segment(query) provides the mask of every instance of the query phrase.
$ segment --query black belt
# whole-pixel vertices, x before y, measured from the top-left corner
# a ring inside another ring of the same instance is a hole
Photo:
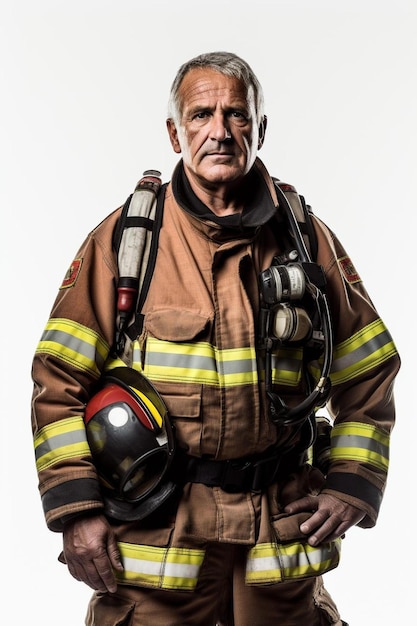
[[[233,493],[246,492],[252,492],[259,493],[263,491],[274,482],[278,474],[285,476],[299,468],[306,461],[305,452],[291,455],[281,455],[275,451],[256,457],[252,457],[219,461],[193,457],[186,455],[180,455],[179,471],[183,482],[191,482],[220,487],[225,491]]]

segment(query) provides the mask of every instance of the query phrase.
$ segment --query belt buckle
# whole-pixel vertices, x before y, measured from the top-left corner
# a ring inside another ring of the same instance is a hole
[[[221,487],[225,492],[232,493],[236,493],[248,491],[250,490],[250,484],[252,476],[252,473],[248,472],[249,469],[253,469],[253,465],[250,461],[238,460],[226,460],[222,476]]]

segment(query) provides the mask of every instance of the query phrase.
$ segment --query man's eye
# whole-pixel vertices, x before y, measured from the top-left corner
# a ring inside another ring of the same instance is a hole
[[[204,119],[208,116],[208,112],[206,111],[203,111],[199,112],[194,115],[194,119]]]
[[[240,111],[233,111],[231,114],[232,117],[236,119],[247,120],[247,117]]]

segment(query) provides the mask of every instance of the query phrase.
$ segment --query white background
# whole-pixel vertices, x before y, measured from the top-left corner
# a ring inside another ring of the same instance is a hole
[[[327,585],[349,626],[409,624],[415,619],[416,558],[413,501],[415,496],[416,376],[415,253],[417,102],[416,98],[417,16],[413,0],[274,0],[233,1],[160,0],[2,0],[0,18],[1,280],[1,426],[1,621],[9,614],[8,623],[82,626],[90,589],[72,579],[64,566],[56,562],[62,539],[46,529],[37,488],[30,430],[31,360],[59,285],[77,249],[87,232],[128,197],[145,168],[159,168],[167,181],[177,160],[164,127],[169,86],[180,64],[198,53],[220,49],[234,51],[248,60],[264,86],[269,126],[261,157],[275,176],[292,183],[343,241],[398,346],[404,364],[396,386],[398,422],[393,434],[390,478],[376,529],[352,529],[346,538],[340,568],[326,576]]]

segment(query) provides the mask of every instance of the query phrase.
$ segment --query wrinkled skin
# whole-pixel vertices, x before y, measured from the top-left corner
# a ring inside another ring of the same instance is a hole
[[[196,195],[217,215],[225,215],[242,210],[245,185],[244,178],[251,168],[262,145],[266,127],[266,117],[258,125],[254,96],[251,90],[248,94],[242,83],[234,78],[223,75],[210,69],[193,69],[186,74],[180,86],[179,92],[181,103],[181,121],[176,125],[173,119],[167,119],[167,127],[172,146],[176,153],[181,153],[187,177]]]
[[[123,571],[115,536],[111,527],[103,515],[81,517],[67,524],[63,533],[64,543],[64,556],[70,572],[74,578],[85,583],[93,589],[103,592],[116,592],[117,586],[113,570]]]

